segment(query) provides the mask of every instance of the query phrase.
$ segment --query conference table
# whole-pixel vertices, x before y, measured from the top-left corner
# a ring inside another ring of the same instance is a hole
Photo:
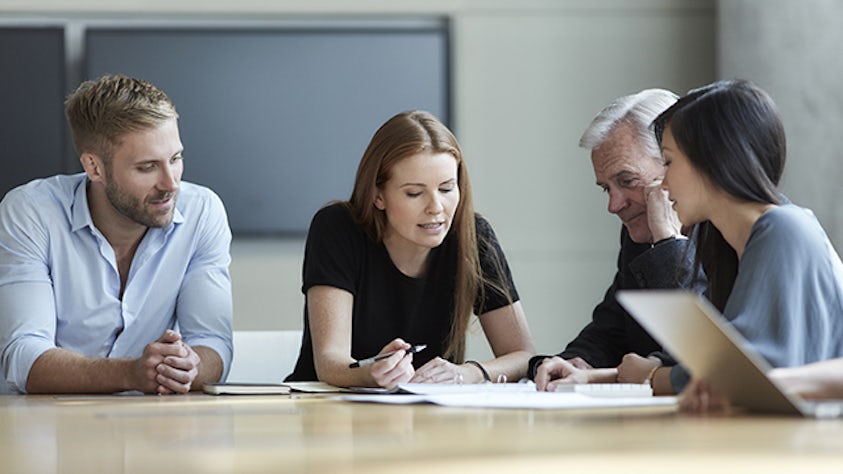
[[[843,472],[843,420],[760,415],[737,412],[704,415],[679,413],[674,406],[564,410],[456,408],[425,404],[389,405],[343,401],[332,395],[277,395],[217,396],[193,394],[181,396],[0,396],[0,472],[123,473],[218,473],[303,472],[326,473],[475,473],[506,472],[521,474],[532,472],[727,472]]]

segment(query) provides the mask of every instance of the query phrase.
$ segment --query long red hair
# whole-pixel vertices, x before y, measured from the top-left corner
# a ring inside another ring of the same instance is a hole
[[[393,167],[402,160],[423,152],[432,154],[449,153],[457,160],[457,177],[460,196],[450,231],[456,235],[459,247],[453,312],[450,333],[443,356],[458,363],[462,363],[465,353],[465,338],[478,292],[482,288],[483,278],[480,265],[474,212],[470,182],[460,146],[451,131],[432,114],[422,111],[408,111],[393,116],[376,131],[359,164],[351,197],[346,204],[355,218],[372,240],[382,242],[386,222],[385,213],[377,209],[374,204],[376,194],[390,178]]]

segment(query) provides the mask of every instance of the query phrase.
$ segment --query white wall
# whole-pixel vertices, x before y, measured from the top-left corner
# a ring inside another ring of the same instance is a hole
[[[729,0],[720,2],[719,36],[720,52],[719,64],[722,77],[740,77],[753,81],[770,93],[779,108],[787,135],[788,159],[782,185],[784,192],[796,203],[814,210],[839,252],[843,249],[843,217],[840,194],[843,175],[843,2],[836,0],[804,0],[797,2],[785,0]]]
[[[454,128],[464,148],[473,181],[476,207],[491,220],[507,252],[539,352],[557,352],[590,318],[591,310],[611,282],[618,246],[619,221],[605,212],[606,199],[595,185],[588,154],[576,146],[579,135],[595,113],[615,97],[649,87],[667,87],[680,93],[716,78],[715,0],[459,0],[349,2],[321,0],[268,2],[257,0],[205,0],[201,2],[85,0],[2,0],[0,16],[100,15],[132,18],[139,11],[147,17],[235,19],[239,21],[377,15],[441,14],[449,17],[453,25]],[[256,240],[236,239],[232,247],[236,329],[300,329],[302,320],[301,265],[302,240]],[[478,359],[489,353],[481,337],[471,338],[468,355]]]
[[[608,8],[604,1],[581,5],[525,11],[474,11],[461,13],[454,22],[456,62],[456,126],[470,164],[478,211],[487,215],[495,226],[512,265],[539,353],[558,352],[590,319],[592,310],[611,282],[617,256],[620,222],[606,211],[607,200],[595,184],[588,151],[576,147],[580,135],[593,116],[613,98],[649,87],[664,87],[681,92],[714,78],[714,11],[683,2],[664,2],[661,8],[647,8],[643,2],[628,2],[622,7]]]

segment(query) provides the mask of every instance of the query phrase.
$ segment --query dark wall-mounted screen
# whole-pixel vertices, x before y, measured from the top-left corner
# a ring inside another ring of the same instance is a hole
[[[0,161],[2,168],[0,175],[0,198],[11,188],[37,178],[44,177],[64,172],[66,157],[66,129],[63,111],[63,104],[65,93],[65,59],[64,30],[60,27],[0,27],[0,132]]]
[[[208,185],[224,199],[234,233],[241,235],[304,233],[314,212],[328,201],[349,198],[358,161],[376,128],[394,114],[407,109],[426,109],[448,122],[449,102],[448,37],[445,25],[417,27],[379,28],[201,29],[89,28],[86,34],[84,75],[92,79],[106,73],[120,73],[148,79],[169,94],[180,114],[179,125],[185,152],[185,180]]]

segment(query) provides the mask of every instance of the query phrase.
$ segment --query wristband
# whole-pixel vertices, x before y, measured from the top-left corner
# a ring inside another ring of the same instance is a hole
[[[488,372],[480,363],[474,360],[466,360],[464,364],[468,364],[476,366],[482,373],[485,382],[491,382],[491,378],[489,373]]]
[[[663,366],[660,364],[652,368],[648,374],[644,382],[645,383],[649,383],[652,389],[654,386],[654,377],[657,370]]]

